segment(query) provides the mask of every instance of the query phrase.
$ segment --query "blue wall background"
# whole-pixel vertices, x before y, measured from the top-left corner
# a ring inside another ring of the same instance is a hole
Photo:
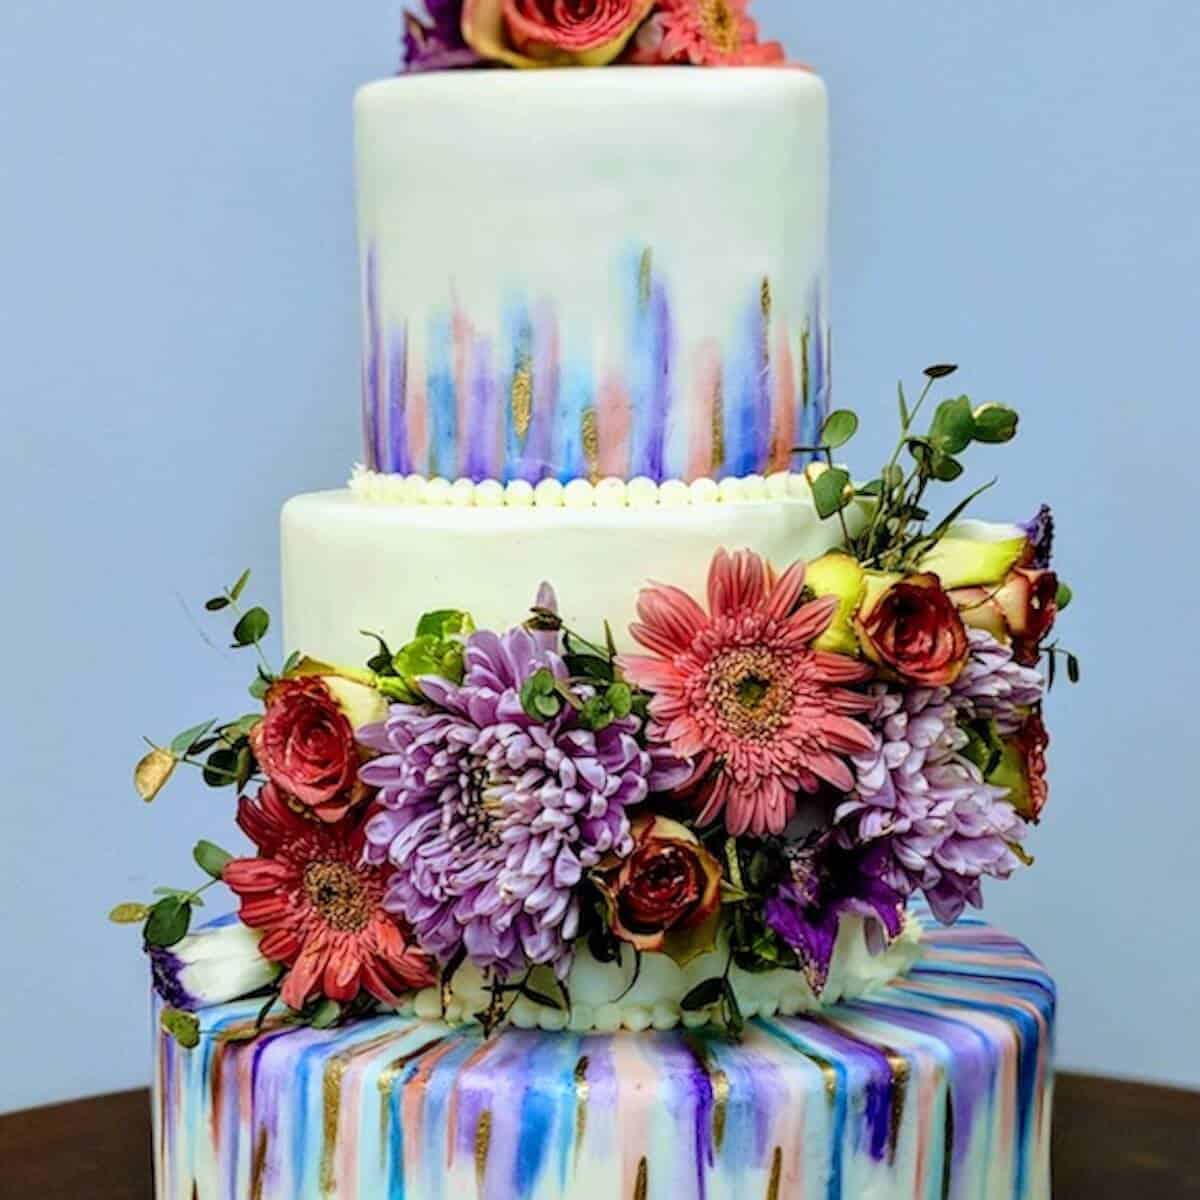
[[[190,878],[189,848],[201,834],[228,840],[228,795],[180,787],[146,812],[128,784],[140,732],[164,735],[237,703],[249,663],[197,633],[197,602],[254,563],[256,594],[276,603],[276,510],[289,493],[339,484],[357,453],[357,284],[352,222],[350,99],[356,84],[391,71],[398,20],[392,1],[255,0],[162,5],[140,0],[7,0],[0,10],[0,539],[4,794],[0,844],[0,1109],[141,1084],[148,1077],[144,977],[134,934],[104,924],[111,903]],[[962,382],[979,398],[1014,402],[1025,414],[1022,440],[993,457],[1005,476],[991,503],[996,517],[1023,515],[1045,496],[1058,506],[1063,568],[1079,595],[1062,634],[1085,659],[1086,686],[1053,697],[1055,800],[1036,842],[1039,866],[991,894],[991,914],[1036,945],[1062,982],[1062,1065],[1200,1086],[1200,941],[1195,922],[1200,811],[1196,752],[1198,427],[1194,354],[1200,310],[1200,31],[1192,0],[757,1],[763,25],[826,75],[835,101],[835,324],[838,397],[870,418],[865,451],[881,452],[892,427],[895,379],[942,358],[964,363]]]

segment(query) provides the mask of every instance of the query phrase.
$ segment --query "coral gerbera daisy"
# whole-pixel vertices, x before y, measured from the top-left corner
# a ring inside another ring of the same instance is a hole
[[[747,12],[748,0],[658,0],[655,12],[638,32],[630,53],[630,60],[642,65],[686,64],[701,66],[762,66],[782,63],[786,56],[779,42],[759,43],[757,23]]]
[[[800,604],[806,565],[799,561],[778,578],[760,556],[747,550],[731,555],[722,549],[714,557],[708,576],[708,611],[679,588],[658,585],[642,591],[631,635],[652,654],[624,656],[618,661],[630,680],[651,692],[650,713],[659,726],[657,733],[680,758],[696,758],[698,773],[707,777],[701,823],[710,822],[723,812],[729,833],[780,834],[795,813],[797,792],[815,793],[823,783],[847,793],[855,781],[846,757],[873,749],[874,737],[855,717],[870,711],[874,701],[843,686],[868,679],[872,669],[853,658],[812,649],[811,643],[828,628],[838,605],[834,596]]]
[[[223,870],[223,880],[240,897],[240,918],[245,925],[265,932],[258,949],[264,957],[289,967],[280,994],[285,1003],[297,1010],[319,995],[342,1003],[354,1000],[363,990],[384,1004],[397,1005],[402,994],[431,984],[436,977],[428,958],[418,948],[406,928],[382,908],[388,872],[364,861],[365,838],[362,818],[356,815],[335,824],[321,823],[294,810],[275,786],[267,783],[254,800],[244,796],[239,802],[237,823],[258,848],[259,857],[232,860]]]

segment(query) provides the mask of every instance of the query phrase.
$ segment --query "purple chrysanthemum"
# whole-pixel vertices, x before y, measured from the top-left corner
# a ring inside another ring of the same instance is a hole
[[[1028,565],[1034,568],[1045,569],[1050,567],[1053,553],[1055,525],[1052,510],[1048,505],[1043,504],[1033,518],[1022,526],[1029,537],[1032,557]]]
[[[961,754],[969,739],[959,723],[962,717],[994,719],[1002,733],[1016,728],[1017,707],[1037,702],[1041,696],[1040,677],[1012,662],[1011,655],[986,634],[972,636],[971,659],[964,680],[953,688],[898,688],[883,683],[872,687],[877,702],[871,720],[878,739],[873,752],[855,757],[856,792],[836,810],[845,840],[852,844],[880,844],[888,848],[877,864],[884,882],[906,896],[922,890],[938,920],[951,924],[967,905],[982,906],[981,881],[985,876],[1008,878],[1021,861],[1017,852],[1028,827],[1006,798],[1007,790],[987,784],[977,766]]]
[[[583,727],[573,706],[544,723],[526,714],[521,701],[521,686],[542,668],[564,681],[569,674],[557,650],[557,636],[518,628],[501,635],[481,631],[467,639],[463,684],[428,677],[420,680],[430,706],[394,705],[386,722],[360,732],[360,739],[382,755],[362,768],[363,780],[380,789],[380,810],[367,825],[368,856],[395,866],[384,907],[407,918],[424,949],[445,964],[461,951],[481,967],[506,978],[534,964],[552,964],[561,977],[569,968],[580,916],[576,890],[583,873],[608,855],[627,856],[633,848],[627,809],[642,802],[652,790],[675,786],[686,773],[677,762],[650,754],[637,742],[638,718],[617,719],[598,732]],[[575,688],[580,699],[587,699],[591,689]]]
[[[410,10],[405,12],[404,51],[404,69],[411,73],[445,70],[477,66],[483,61],[466,42],[462,33],[462,0],[424,0],[429,19],[425,20]]]
[[[1002,644],[991,634],[982,630],[968,630],[970,647],[967,664],[952,688],[951,701],[962,718],[995,720],[1000,736],[1009,736],[1020,728],[1028,710],[1041,703],[1044,695],[1044,679],[1036,669],[1016,663],[1011,647]]]

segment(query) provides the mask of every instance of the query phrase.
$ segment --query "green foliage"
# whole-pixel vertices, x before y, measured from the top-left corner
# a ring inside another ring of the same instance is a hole
[[[819,474],[811,485],[814,502],[818,515],[823,518],[831,517],[842,510],[851,498],[847,491],[851,476],[845,469],[832,467]]]
[[[417,638],[431,637],[439,641],[445,641],[453,637],[464,637],[475,631],[475,625],[469,613],[458,610],[440,610],[424,614],[419,620],[416,632]]]
[[[193,1049],[200,1044],[200,1022],[194,1014],[168,1007],[164,1008],[160,1016],[160,1026],[184,1049]]]
[[[174,945],[183,939],[189,931],[192,913],[192,907],[189,901],[178,895],[173,894],[165,897],[152,906],[144,930],[144,937],[148,946],[166,948]]]
[[[521,702],[523,710],[534,720],[547,721],[557,717],[562,710],[564,700],[560,692],[559,682],[548,668],[541,668],[530,677],[524,684],[521,691]]]
[[[109,913],[109,919],[112,923],[121,925],[142,924],[150,914],[150,909],[147,905],[135,902],[125,902],[115,906]]]
[[[822,428],[822,443],[824,447],[831,450],[840,448],[850,441],[858,431],[859,421],[857,414],[849,410],[834,410],[826,419]]]
[[[233,631],[233,648],[242,648],[255,645],[262,641],[268,631],[270,624],[269,615],[265,609],[255,606],[242,615],[235,625]]]
[[[196,863],[207,875],[216,880],[222,879],[224,867],[233,860],[233,855],[209,841],[201,840],[194,846],[193,857]]]

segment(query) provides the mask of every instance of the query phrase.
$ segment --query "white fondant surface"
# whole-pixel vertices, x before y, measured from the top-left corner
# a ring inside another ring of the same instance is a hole
[[[288,648],[343,665],[360,665],[376,648],[360,631],[381,632],[395,648],[409,640],[422,613],[452,607],[469,611],[479,628],[506,629],[526,619],[541,581],[554,585],[563,617],[572,630],[599,639],[608,620],[619,649],[633,649],[628,633],[639,591],[650,582],[674,584],[703,599],[710,560],[718,549],[754,549],[781,570],[799,558],[814,559],[843,541],[838,519],[820,520],[808,499],[721,503],[694,507],[583,509],[535,506],[462,509],[448,505],[411,507],[375,504],[346,490],[297,496],[284,507],[282,518],[283,633]],[[853,507],[845,514],[852,527],[863,518]]]
[[[356,103],[358,210],[364,274],[366,434],[368,465],[407,474],[537,479],[648,474],[657,479],[778,471],[821,411],[828,374],[824,342],[828,184],[827,100],[821,79],[805,70],[611,68],[603,71],[451,72],[388,80],[362,88]]]
[[[714,1007],[685,1011],[680,1003],[696,985],[724,973],[728,946],[723,944],[682,967],[663,954],[643,954],[640,969],[636,969],[634,953],[626,951],[621,964],[601,964],[581,942],[566,984],[571,1000],[571,1012],[539,1005],[521,996],[512,1006],[508,1018],[513,1027],[530,1029],[614,1032],[622,1028],[635,1032],[671,1029],[681,1025],[696,1029],[716,1019]],[[916,918],[908,916],[902,935],[883,953],[872,954],[868,947],[863,918],[851,915],[843,918],[827,984],[818,997],[798,970],[748,973],[734,966],[729,973],[745,1018],[810,1012],[871,993],[907,972],[920,955],[921,927]],[[420,991],[413,1002],[416,1015],[428,1019],[444,1018],[451,1024],[469,1021],[488,1007],[489,995],[480,971],[467,963],[456,973],[444,1014],[439,987]],[[550,996],[558,993],[549,981],[542,989]]]

